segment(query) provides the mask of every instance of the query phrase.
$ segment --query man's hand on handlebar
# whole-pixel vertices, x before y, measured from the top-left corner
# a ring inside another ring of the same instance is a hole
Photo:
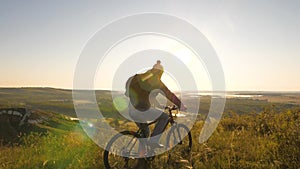
[[[186,106],[182,104],[180,108],[180,110],[176,105],[170,106],[165,107],[165,109],[172,110],[179,110],[183,111],[187,110]]]

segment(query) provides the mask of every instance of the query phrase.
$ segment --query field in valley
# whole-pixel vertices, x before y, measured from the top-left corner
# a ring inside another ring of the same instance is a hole
[[[147,164],[147,168],[300,168],[300,93],[292,92],[287,93],[281,92],[232,92],[227,99],[222,119],[212,136],[203,144],[198,143],[199,135],[210,106],[211,96],[201,96],[197,120],[191,130],[194,142],[190,156],[184,158],[178,156],[168,165],[164,159],[167,153],[161,154],[153,161]],[[104,168],[102,157],[103,149],[99,147],[86,135],[78,121],[71,119],[76,116],[73,104],[71,91],[67,90],[47,88],[29,88],[7,89],[1,88],[0,93],[0,108],[25,107],[32,112],[27,123],[20,127],[11,125],[9,120],[2,118],[0,132],[0,168]],[[136,130],[135,124],[123,118],[118,112],[114,105],[110,96],[110,91],[96,91],[96,96],[99,108],[111,126],[121,131],[129,128]],[[188,107],[193,107],[195,98],[191,97],[184,100]],[[235,97],[235,95],[247,95],[247,97]]]

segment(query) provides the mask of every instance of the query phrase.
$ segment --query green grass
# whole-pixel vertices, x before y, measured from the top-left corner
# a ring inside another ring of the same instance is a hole
[[[166,162],[162,160],[167,154],[162,154],[155,160],[149,164],[151,168],[160,168],[164,167],[175,168],[179,166],[192,166],[195,168],[299,168],[300,157],[299,142],[300,144],[299,133],[300,115],[299,110],[290,110],[279,114],[270,112],[263,112],[258,115],[240,115],[234,114],[230,117],[223,118],[217,129],[209,140],[203,144],[199,144],[197,141],[203,122],[200,121],[195,124],[192,130],[194,142],[191,155],[187,163],[178,164],[178,160],[171,163],[172,165],[167,166]],[[102,153],[104,151],[91,141],[85,134],[77,123],[72,122],[72,125],[66,123],[64,130],[66,132],[58,132],[50,128],[46,134],[34,133],[29,134],[22,137],[20,144],[11,146],[1,146],[0,157],[0,168],[103,168]],[[59,119],[62,123],[65,119]],[[66,126],[70,127],[66,131]],[[179,159],[182,157],[178,157],[174,159]]]
[[[1,168],[93,168],[98,165],[100,165],[96,157],[98,148],[92,142],[79,132],[71,132],[64,135],[57,135],[50,133],[43,136],[39,134],[33,133],[23,138],[23,144],[12,148],[10,147],[2,147],[1,153]],[[99,159],[101,154],[98,154]]]
[[[35,132],[24,132],[18,142],[11,145],[2,145],[0,153],[0,168],[66,168],[93,168],[100,165],[99,159],[101,155],[99,152],[99,148],[88,138],[77,122],[67,120],[63,115],[52,114],[51,120],[32,126],[31,124],[30,129],[35,128]],[[99,158],[96,157],[98,154]]]

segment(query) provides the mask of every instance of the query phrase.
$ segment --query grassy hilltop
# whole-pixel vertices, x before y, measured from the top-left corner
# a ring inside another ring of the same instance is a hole
[[[155,160],[149,164],[149,168],[259,168],[300,168],[300,106],[298,102],[299,94],[282,94],[267,93],[258,98],[231,98],[227,99],[225,110],[221,121],[217,129],[208,141],[203,144],[198,144],[198,137],[203,125],[203,120],[207,114],[210,103],[210,96],[205,96],[201,99],[199,120],[195,124],[192,129],[194,144],[193,144],[191,156],[186,159],[186,162],[180,162],[181,157],[177,157],[169,167],[163,159],[167,154],[162,154]],[[0,108],[25,106],[32,110],[31,120],[43,119],[37,123],[27,124],[14,130],[19,134],[17,138],[4,141],[0,141],[0,168],[103,168],[102,154],[103,150],[94,143],[85,133],[77,121],[70,120],[70,117],[76,117],[72,101],[71,90],[66,90],[47,88],[19,88],[15,89],[0,89]],[[133,123],[123,119],[118,115],[109,96],[110,91],[97,91],[96,94],[100,109],[104,112],[108,123],[112,126],[120,130],[127,129],[137,129]],[[4,127],[0,125],[1,136],[7,133]],[[188,105],[189,100],[186,101]]]

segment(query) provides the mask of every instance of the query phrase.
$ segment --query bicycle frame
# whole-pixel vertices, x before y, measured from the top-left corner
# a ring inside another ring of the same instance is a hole
[[[171,126],[175,126],[177,125],[177,123],[174,119],[174,117],[172,113],[173,109],[174,110],[178,111],[178,108],[174,106],[170,107],[165,107],[165,110],[168,110],[169,115],[168,124],[166,125],[170,124]],[[134,136],[136,136],[132,138],[128,144],[127,147],[131,144],[134,139],[139,138],[147,138],[143,136],[147,135],[144,132],[143,128],[139,128],[135,133]],[[177,127],[176,128],[176,130],[178,134],[180,142],[178,143],[181,144],[181,136],[179,131]],[[129,150],[129,152],[132,150],[137,141],[136,139],[135,142],[134,142]],[[153,121],[147,124],[147,126],[149,126],[157,122],[155,121]],[[149,150],[148,146],[146,147],[147,151]],[[147,145],[146,143],[145,145]],[[174,133],[174,130],[173,131]]]
[[[121,149],[121,150],[120,154],[125,162],[125,167],[129,165],[131,160],[130,159],[136,160],[134,159],[139,158],[141,158],[147,161],[152,161],[155,157],[155,153],[153,148],[147,144],[148,140],[148,136],[147,136],[143,127],[139,125],[139,129],[136,132],[132,131],[124,131],[119,134],[114,136],[107,145],[108,149],[104,151],[104,163],[107,168],[110,168],[109,160],[110,148],[117,139],[123,135],[128,135],[132,137],[129,140]],[[177,123],[174,117],[176,117],[176,113],[173,117],[172,111],[174,110],[178,110],[178,108],[174,106],[172,107],[166,107],[165,110],[168,111],[169,119],[168,117],[168,122],[171,126],[170,131],[167,133],[166,138],[167,143],[166,146],[166,150],[170,148],[173,148],[173,145],[178,144],[183,144],[187,142],[183,141],[182,142],[182,138],[181,129],[185,130],[188,134],[188,152],[190,152],[192,143],[191,133],[190,133],[188,128],[183,124]],[[157,122],[155,121],[151,121],[153,122],[147,123],[147,127]],[[168,158],[168,162],[171,158],[171,154],[169,154]],[[140,138],[146,138],[144,139],[138,139]],[[174,142],[169,142],[172,140]]]
[[[139,128],[134,134],[134,136],[128,143],[126,147],[126,148],[130,148],[128,149],[128,153],[131,152],[135,145],[136,145],[138,137],[139,138],[147,138],[143,136],[147,135],[144,132],[143,128]],[[179,144],[181,144],[181,135],[177,127],[177,123],[174,119],[174,117],[172,113],[173,110],[177,110],[178,112],[178,108],[173,106],[174,107],[166,107],[165,110],[168,110],[169,116],[168,122],[167,126],[169,124],[176,127],[176,132],[177,132],[179,137],[178,139],[180,140]],[[148,144],[143,143],[141,144],[145,144],[142,146],[145,146],[147,151],[151,150],[150,149],[147,145]],[[153,121],[147,124],[147,126],[149,126],[157,122],[155,121]],[[123,157],[126,159],[129,157]],[[175,130],[172,131],[175,132]]]

